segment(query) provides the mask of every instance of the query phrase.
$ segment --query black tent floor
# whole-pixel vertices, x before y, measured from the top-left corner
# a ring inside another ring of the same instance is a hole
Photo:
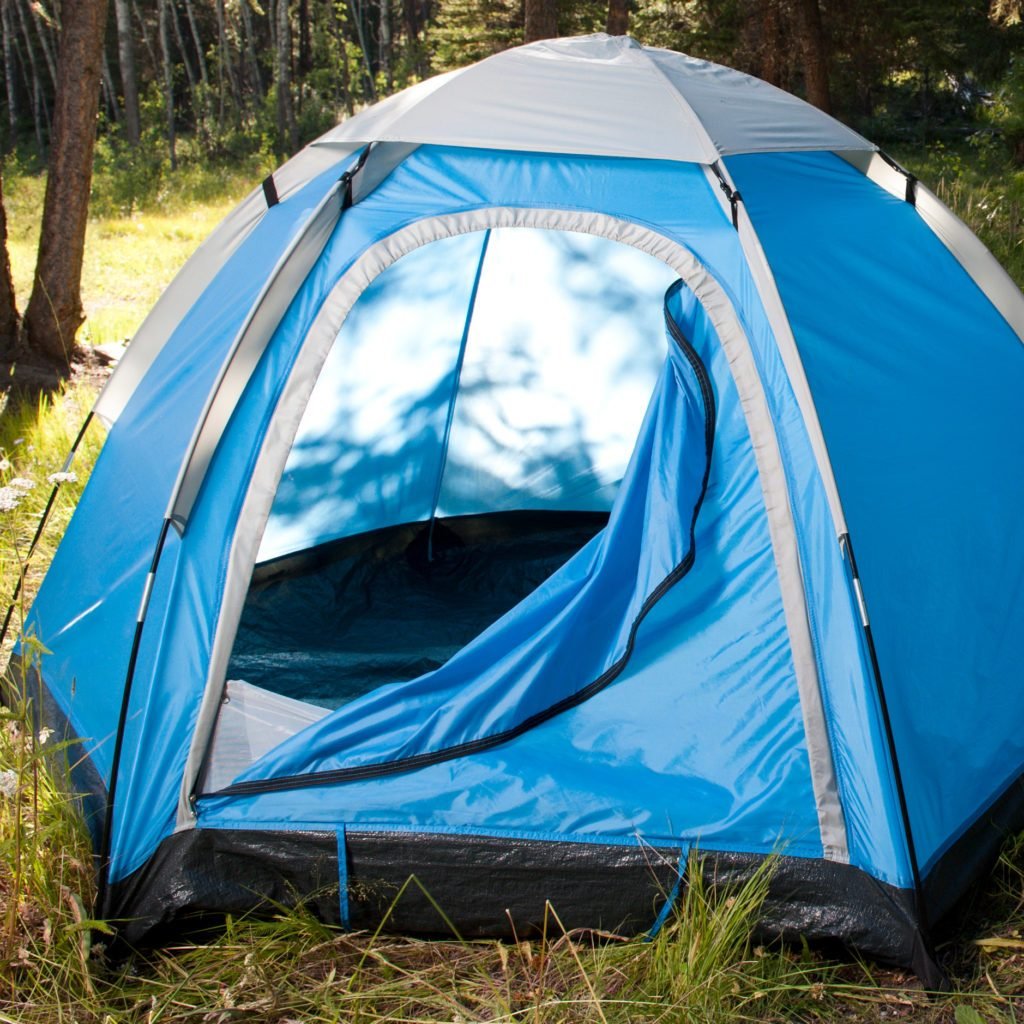
[[[530,511],[450,518],[435,521],[432,531],[426,524],[408,524],[352,537],[257,566],[247,598],[228,671],[228,678],[239,679],[285,696],[334,709],[383,684],[410,680],[437,668],[540,585],[607,524],[606,513]]]

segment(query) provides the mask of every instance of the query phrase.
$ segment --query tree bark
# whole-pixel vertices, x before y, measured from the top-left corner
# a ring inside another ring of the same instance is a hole
[[[15,74],[13,28],[11,24],[11,5],[0,0],[0,28],[2,28],[2,42],[7,102],[7,107],[10,136],[7,142],[9,146],[13,146],[16,140],[20,111]]]
[[[629,0],[609,0],[607,17],[606,30],[609,35],[628,35],[629,29]]]
[[[310,11],[309,6],[309,0],[299,0],[299,46],[298,69],[301,75],[307,75],[313,68],[313,58]]]
[[[534,41],[556,37],[558,33],[558,0],[525,0],[524,41],[528,43]]]
[[[291,64],[291,36],[288,0],[277,0],[276,48],[277,88],[277,116],[279,143],[282,150],[286,149],[289,154],[294,153],[298,148],[297,127],[292,99]]]
[[[124,128],[129,144],[134,147],[140,142],[141,124],[134,44],[129,0],[114,0],[118,43],[118,59],[124,105]]]
[[[17,309],[7,244],[6,214],[3,202],[2,183],[2,176],[0,176],[0,358],[14,358],[16,351],[20,319]]]
[[[110,121],[115,124],[120,124],[122,119],[121,112],[106,52],[104,51],[102,63],[102,89]]]
[[[363,10],[356,0],[349,0],[349,4],[355,25],[360,48],[362,52],[368,93],[374,102],[377,98],[376,85],[364,27]]]
[[[170,46],[169,7],[169,0],[159,0],[159,36],[164,84],[165,106],[170,165],[172,170],[177,169],[176,150],[175,117],[173,71]]]
[[[30,19],[33,23],[47,67],[52,85],[56,88],[57,80],[56,61],[47,34],[47,27],[38,8],[30,5],[29,9]]]
[[[390,0],[378,0],[379,8],[379,19],[378,48],[381,69],[384,74],[387,92],[391,93],[393,86],[392,59],[392,23],[390,5]]]
[[[240,6],[245,49],[251,83],[257,103],[263,99],[263,84],[259,66],[256,56],[254,29],[248,0],[240,0]]]
[[[198,85],[198,78],[184,43],[176,0],[167,0],[167,6],[169,13],[169,20],[183,65],[185,69],[188,83],[191,108],[198,132],[199,137],[204,139],[206,135],[206,125]]]
[[[138,24],[144,48],[149,59],[149,65],[158,77],[161,73],[161,63],[157,56],[154,46],[151,40],[145,16],[139,10],[134,0],[130,0],[131,9],[134,19]]]
[[[336,80],[336,90],[335,95],[336,103],[340,106],[343,101],[347,115],[352,116],[354,108],[351,86],[351,73],[347,43],[336,6],[333,2],[328,5],[330,14],[332,32],[338,51],[338,60],[341,71],[340,80]],[[340,88],[341,95],[337,93]]]
[[[827,113],[831,113],[831,101],[829,83],[829,72],[826,42],[818,0],[796,0],[795,10],[797,31],[803,56],[805,85],[808,101]]]
[[[30,33],[21,2],[15,2],[14,6],[17,12],[27,55],[27,64],[31,77],[35,129],[37,142],[40,154],[45,152],[47,136],[51,129],[51,120],[44,89],[43,89]],[[21,63],[24,69],[26,65],[24,58]]]
[[[67,370],[75,348],[75,335],[84,318],[80,290],[98,106],[107,0],[77,0],[65,6],[58,62],[58,82],[38,256],[32,293],[25,316],[25,330],[30,351]]]

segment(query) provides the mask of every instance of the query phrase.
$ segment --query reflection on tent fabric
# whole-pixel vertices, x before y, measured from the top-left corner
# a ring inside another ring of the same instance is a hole
[[[639,251],[593,236],[544,230],[503,229],[447,238],[414,251],[381,274],[351,311],[322,370],[296,436],[261,545],[260,562],[344,536],[429,518],[518,509],[608,510],[630,454],[664,353],[661,298],[674,276],[663,263]],[[479,286],[469,310],[474,275],[489,233]],[[454,413],[448,438],[444,431],[450,406]],[[464,340],[464,360],[459,367],[460,340]]]

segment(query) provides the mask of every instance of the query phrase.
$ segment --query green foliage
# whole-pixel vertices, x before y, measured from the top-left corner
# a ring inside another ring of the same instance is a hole
[[[1024,57],[1016,55],[1011,61],[1007,72],[993,98],[993,102],[987,113],[988,124],[1004,139],[1017,165],[1024,166]]]
[[[438,11],[430,35],[433,70],[440,72],[454,69],[484,58],[522,42],[522,0],[439,0]]]
[[[893,149],[895,157],[931,188],[980,238],[1020,286],[1024,287],[1024,171],[1012,165],[1003,145],[990,135],[982,134],[965,143],[953,146],[937,142],[924,149]]]

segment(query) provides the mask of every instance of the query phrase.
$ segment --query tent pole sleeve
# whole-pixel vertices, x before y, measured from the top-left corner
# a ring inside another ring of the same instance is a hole
[[[28,565],[33,556],[47,524],[63,480],[58,476],[54,483],[50,494],[20,569],[0,632],[0,648],[6,639],[13,614],[20,598]],[[88,413],[61,468],[60,474],[68,473],[94,415],[94,410]]]
[[[171,523],[170,519],[164,518],[146,578],[137,618],[123,687],[121,704],[113,751],[99,855],[99,880],[96,903],[98,916],[106,916],[106,906],[110,889],[110,861],[117,785],[125,731],[132,689],[145,621],[161,556]]]
[[[341,215],[343,198],[349,179],[343,176],[327,193],[305,223],[296,233],[266,282],[234,339],[208,396],[181,464],[179,474],[172,491],[166,515],[183,532],[215,448],[237,400],[285,311],[327,243]]]
[[[444,475],[447,463],[448,451],[455,409],[466,351],[486,255],[491,233],[489,228],[484,235],[477,267],[468,303],[457,361],[455,366],[442,443],[442,451],[432,498],[428,532],[427,551],[428,562],[433,562],[433,544],[434,528]]]
[[[880,713],[890,759],[911,870],[916,910],[921,931],[927,946],[931,948],[930,930],[919,866],[912,830],[907,799],[899,762],[892,724],[886,698],[876,649],[858,570],[849,533],[844,533],[840,539],[841,548],[846,556],[858,606],[876,690]]]

